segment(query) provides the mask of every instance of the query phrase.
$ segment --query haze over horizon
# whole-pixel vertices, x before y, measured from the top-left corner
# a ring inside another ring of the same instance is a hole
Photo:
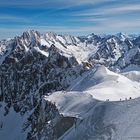
[[[0,39],[2,39],[16,36],[29,29],[37,30],[43,33],[45,32],[52,31],[60,34],[83,35],[92,33],[101,34],[107,33],[105,34],[115,34],[119,32],[129,33],[134,34],[140,34],[140,0],[124,0],[126,1],[118,0],[73,0],[69,1],[63,0],[29,0],[31,1],[25,0],[11,0],[10,2],[7,0],[0,0]]]

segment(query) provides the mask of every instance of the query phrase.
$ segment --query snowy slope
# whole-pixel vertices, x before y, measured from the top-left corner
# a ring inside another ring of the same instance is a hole
[[[55,104],[59,110],[60,114],[63,114],[65,116],[69,116],[78,118],[82,118],[86,111],[90,109],[96,101],[97,100],[93,100],[92,96],[88,94],[82,94],[79,92],[70,92],[66,93],[61,91],[62,92],[56,92],[49,96],[45,96],[44,99],[51,102]]]
[[[106,67],[102,66],[96,66],[96,67],[89,71],[86,76],[82,77],[81,76],[81,80],[79,79],[77,80],[79,81],[70,86],[68,90],[83,92],[89,94],[93,96],[93,98],[100,100],[106,100],[108,99],[112,101],[125,100],[125,98],[131,98],[129,97],[135,98],[140,96],[140,85],[138,82],[132,81],[124,76],[123,75],[117,74],[107,69]]]
[[[77,78],[73,84],[68,88],[67,92],[65,91],[55,92],[49,95],[44,97],[44,99],[51,102],[56,105],[60,113],[65,117],[74,117],[78,119],[68,131],[64,133],[65,134],[58,139],[63,140],[93,140],[91,139],[100,140],[104,139],[107,140],[109,139],[114,140],[125,140],[131,138],[131,139],[140,137],[139,128],[140,130],[140,121],[139,117],[140,113],[140,98],[136,98],[140,96],[140,84],[134,81],[130,80],[124,76],[110,71],[103,66],[98,65],[83,75]],[[129,99],[130,96],[134,99]],[[110,99],[108,100],[105,99]]]
[[[127,71],[129,72],[122,73],[122,74],[131,80],[134,81],[140,82],[140,71]]]
[[[101,102],[91,103],[90,101],[89,105],[93,107],[89,110],[83,110],[85,111],[85,115],[83,118],[79,118],[76,122],[77,123],[62,136],[58,139],[61,140],[109,140],[107,139],[114,140],[125,140],[130,139],[132,140],[139,139],[140,135],[139,131],[140,129],[140,121],[139,117],[140,113],[140,99],[138,98],[137,100],[133,100],[122,102]],[[70,102],[73,103],[73,102],[74,101]]]
[[[4,116],[5,111],[4,107],[7,106],[3,103],[1,104],[0,105],[0,126],[2,126],[2,128],[0,128],[0,139],[3,140],[24,140],[26,138],[26,134],[24,133],[22,129],[24,129],[21,126],[21,124],[23,124],[25,120],[25,118],[18,113],[16,113],[13,109],[12,107],[9,111],[9,115]]]
[[[109,139],[114,140],[125,140],[131,138],[131,139],[140,137],[139,128],[140,130],[140,121],[139,117],[140,113],[140,98],[138,98],[140,95],[140,89],[139,83],[130,80],[122,75],[116,74],[110,71],[103,66],[96,66],[95,68],[80,77],[76,81],[80,81],[77,85],[75,82],[68,90],[70,91],[65,92],[61,92],[63,91],[53,93],[49,96],[45,96],[44,99],[53,103],[56,105],[60,113],[61,114],[66,117],[76,117],[77,119],[76,123],[62,136],[58,139],[63,140],[93,140],[91,139],[100,140],[104,139],[107,140]],[[129,97],[136,98],[136,99],[129,99]],[[111,101],[106,101],[107,98]],[[121,97],[122,101],[119,101]],[[127,100],[124,99],[127,98]]]
[[[139,138],[140,136],[139,129],[140,131],[140,121],[139,117],[140,113],[140,98],[124,101],[111,102],[105,101],[98,101],[92,98],[88,95],[75,92],[61,93],[63,92],[56,92],[49,96],[50,97],[46,96],[45,99],[55,103],[60,112],[64,116],[76,117],[77,119],[76,123],[62,136],[58,139],[63,140],[93,140],[91,139],[100,140],[104,139],[107,140],[109,139],[114,140],[125,140],[131,138],[129,139],[135,140],[132,138]]]
[[[66,36],[68,35],[64,36],[58,35],[54,33],[47,33],[46,35],[41,37],[41,45],[45,45],[49,48],[52,44],[55,45],[56,48],[60,49],[63,53],[63,55],[72,56],[76,57],[77,60],[80,64],[83,61],[87,61],[89,59],[90,55],[95,53],[97,49],[97,46],[93,45],[95,44],[91,44],[87,45],[86,43],[80,41],[77,37],[71,36]]]

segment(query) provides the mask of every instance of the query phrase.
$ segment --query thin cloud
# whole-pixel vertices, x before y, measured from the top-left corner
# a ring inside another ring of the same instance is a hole
[[[10,15],[0,14],[0,20],[13,20],[11,21],[20,20],[24,20],[25,22],[26,19],[22,17]]]
[[[32,29],[37,30],[43,33],[51,31],[58,33],[70,33],[75,34],[75,33],[92,32],[99,33],[107,31],[110,32],[114,31],[118,31],[118,32],[125,29],[129,31],[129,29],[132,30],[133,28],[137,28],[139,27],[140,29],[140,20],[136,20],[135,22],[130,22],[128,19],[127,21],[123,20],[115,20],[109,21],[111,20],[107,20],[103,22],[99,25],[93,26],[87,26],[71,27],[71,28],[67,26],[32,26],[26,27],[10,28],[0,28],[0,32],[5,32],[9,31],[12,32],[16,32],[23,33],[21,32],[25,31],[29,29]]]
[[[134,0],[133,2],[129,0],[125,0],[125,2],[121,0],[73,0],[69,1],[63,0],[29,0],[31,1],[23,0],[11,0],[9,3],[9,0],[1,0],[0,5],[1,9],[0,10],[1,14],[0,15],[0,26],[1,24],[0,32],[0,36],[9,35],[14,36],[15,33],[19,34],[28,29],[33,29],[38,30],[41,32],[53,31],[53,32],[65,34],[84,34],[92,32],[99,33],[112,32],[129,31],[136,32],[140,31],[140,19],[139,15],[140,9],[140,3],[138,0]],[[5,8],[6,5],[9,9]]]
[[[9,0],[1,0],[0,3],[0,7],[5,6],[17,6],[21,7],[28,6],[32,8],[45,7],[47,6],[48,8],[52,7],[51,8],[55,7],[56,9],[56,7],[59,8],[64,8],[79,5],[94,4],[108,2],[112,2],[117,0],[72,0],[68,1],[64,0],[56,0],[58,1],[54,0],[29,0],[31,1],[27,0],[11,0],[9,3]],[[32,6],[36,6],[37,7],[32,7]]]
[[[46,3],[46,0],[38,0],[40,1],[36,0],[29,0],[31,1],[27,0],[19,0],[21,1],[17,0],[10,0],[10,3],[9,0],[1,0],[0,3],[1,6],[27,6],[36,5],[36,6],[41,4],[42,5]]]
[[[85,12],[84,10],[84,13],[79,13],[74,15],[77,16],[88,16],[103,15],[110,15],[122,13],[126,13],[136,11],[140,11],[140,4],[127,4],[125,5],[120,5],[122,6],[118,5],[115,6],[111,7],[113,6],[110,7],[100,8],[96,10],[88,10]]]
[[[124,29],[131,28],[135,28],[139,27],[140,29],[140,20],[131,21],[129,20],[111,20],[113,21],[104,22],[102,25],[106,26],[108,28],[116,28],[118,29],[123,28],[121,29],[126,28]]]

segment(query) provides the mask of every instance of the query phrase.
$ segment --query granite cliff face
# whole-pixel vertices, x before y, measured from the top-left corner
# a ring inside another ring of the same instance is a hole
[[[85,71],[82,65],[79,65],[77,61],[74,56],[68,56],[63,55],[63,51],[57,48],[53,43],[49,46],[41,45],[40,38],[40,34],[35,31],[24,32],[21,37],[17,37],[13,40],[1,42],[1,49],[5,48],[4,49],[1,54],[0,79],[0,98],[1,104],[1,108],[4,107],[4,111],[2,112],[4,116],[8,116],[11,108],[13,108],[14,112],[20,114],[23,118],[26,117],[25,121],[21,126],[23,127],[23,131],[27,132],[27,136],[24,136],[30,139],[41,139],[43,133],[46,138],[50,139],[51,137],[55,137],[51,124],[47,124],[48,121],[52,120],[55,116],[59,116],[57,110],[53,104],[47,102],[42,108],[43,95],[46,95],[51,92],[61,90],[65,90],[69,86],[72,81]],[[4,130],[5,123],[2,119],[1,121]]]

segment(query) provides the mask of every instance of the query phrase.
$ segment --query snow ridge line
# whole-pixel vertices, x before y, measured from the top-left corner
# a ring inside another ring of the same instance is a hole
[[[78,82],[72,87],[68,90],[65,92],[70,92],[71,91],[78,85],[87,77],[91,75],[92,71],[94,74],[97,70],[98,69],[94,69],[94,72],[93,69],[90,69],[92,70],[88,73],[82,78],[80,79],[82,80],[78,80]]]

